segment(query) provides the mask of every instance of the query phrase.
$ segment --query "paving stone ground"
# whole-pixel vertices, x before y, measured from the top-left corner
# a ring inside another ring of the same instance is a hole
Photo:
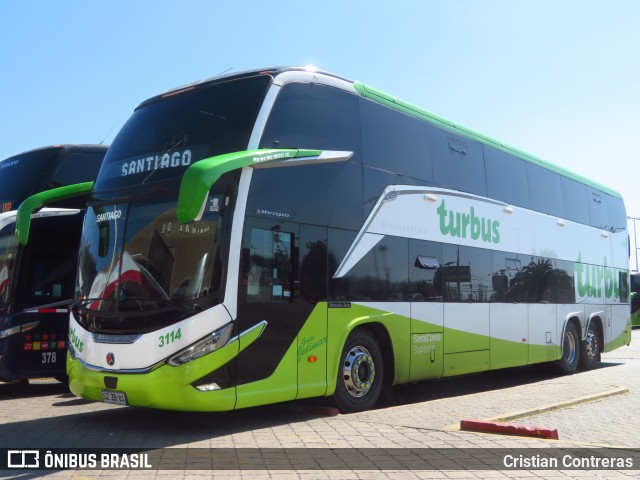
[[[116,470],[8,471],[0,474],[22,479],[38,478],[111,479],[129,478],[184,479],[222,478],[267,479],[405,479],[428,478],[454,479],[543,478],[559,479],[608,478],[640,478],[640,461],[636,470],[503,469],[467,468],[478,460],[469,461],[470,454],[491,465],[493,451],[535,454],[546,449],[640,448],[640,330],[634,330],[632,345],[603,355],[603,364],[594,370],[569,376],[558,376],[527,367],[394,388],[395,401],[376,410],[357,414],[332,416],[319,413],[326,400],[276,405],[220,414],[169,412],[114,406],[84,401],[73,396],[60,384],[52,380],[33,381],[30,385],[0,384],[0,448],[136,448],[152,450],[163,448],[190,448],[190,462],[212,449],[233,448],[259,456],[272,467],[236,470],[210,470],[206,458],[202,459],[203,469],[143,470]],[[559,429],[559,441],[461,431],[457,427],[461,419],[500,419],[516,413],[523,415],[514,422]],[[425,470],[411,451],[430,447],[441,453],[442,466],[458,465],[446,470]],[[304,452],[313,448],[319,464],[330,466],[342,461],[340,469],[305,469]],[[589,400],[602,392],[608,395],[598,400]],[[394,458],[385,457],[384,448],[394,453]],[[553,408],[576,400],[576,405]],[[291,452],[284,460],[282,452]]]

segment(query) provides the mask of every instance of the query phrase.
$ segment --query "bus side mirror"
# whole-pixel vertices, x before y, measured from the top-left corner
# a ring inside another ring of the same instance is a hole
[[[30,230],[31,216],[35,211],[47,204],[88,194],[93,189],[93,182],[84,182],[43,191],[31,196],[21,203],[17,212],[15,231],[19,242],[23,245],[27,244]]]
[[[438,259],[431,257],[426,256],[418,255],[414,263],[415,267],[422,269],[432,270],[436,270],[440,267]]]
[[[211,188],[221,176],[233,170],[249,166],[253,168],[268,168],[293,166],[348,161],[354,153],[349,151],[330,151],[287,149],[259,149],[225,154],[198,161],[190,166],[186,171],[182,179],[179,193],[177,209],[177,218],[180,223],[187,223],[200,220],[203,214],[208,194]]]

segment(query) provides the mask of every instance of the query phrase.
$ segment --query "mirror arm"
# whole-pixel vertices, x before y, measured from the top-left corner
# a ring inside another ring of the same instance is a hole
[[[18,240],[22,245],[26,245],[28,241],[32,214],[42,207],[53,202],[60,201],[88,194],[93,189],[93,182],[85,182],[77,184],[65,186],[43,191],[33,195],[21,203],[17,211],[16,226],[15,230]]]

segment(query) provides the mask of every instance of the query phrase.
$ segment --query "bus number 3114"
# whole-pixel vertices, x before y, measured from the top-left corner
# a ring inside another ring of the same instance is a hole
[[[164,335],[159,337],[159,342],[158,347],[162,348],[163,347],[173,342],[181,339],[181,330],[179,327],[177,330],[173,330]]]

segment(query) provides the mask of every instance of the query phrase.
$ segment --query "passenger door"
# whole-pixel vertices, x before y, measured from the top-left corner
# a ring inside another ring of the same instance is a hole
[[[238,333],[245,332],[261,322],[267,322],[261,336],[249,345],[243,345],[241,336],[240,353],[237,360],[236,380],[237,390],[237,407],[242,408],[266,403],[265,398],[273,402],[292,400],[296,394],[297,373],[295,367],[295,341],[298,328],[297,320],[293,314],[293,261],[296,232],[294,226],[259,218],[248,217],[245,226],[241,255],[240,284],[238,298]]]

